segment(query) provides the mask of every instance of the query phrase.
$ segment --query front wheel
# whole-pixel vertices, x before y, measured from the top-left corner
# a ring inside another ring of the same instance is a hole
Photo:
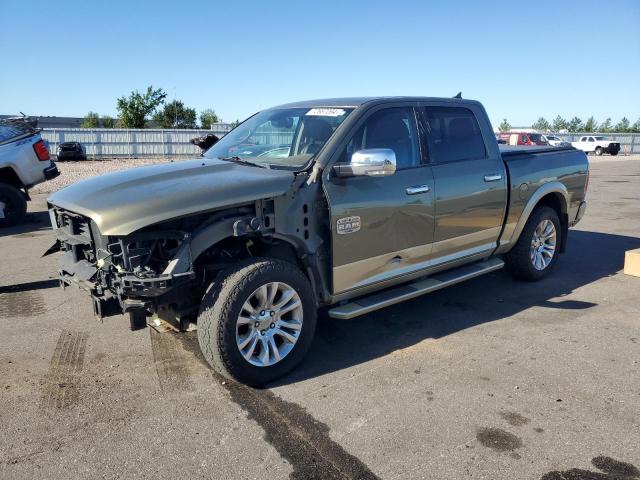
[[[284,261],[264,258],[243,262],[220,273],[204,295],[198,319],[198,338],[203,355],[211,366],[221,374],[252,386],[261,386],[283,376],[299,364],[309,349],[315,330],[317,313],[312,289],[305,275],[295,265]]]
[[[551,271],[558,257],[562,230],[557,212],[552,208],[545,206],[539,206],[533,211],[524,228],[517,243],[505,256],[506,270],[517,279],[532,281],[541,279]]]

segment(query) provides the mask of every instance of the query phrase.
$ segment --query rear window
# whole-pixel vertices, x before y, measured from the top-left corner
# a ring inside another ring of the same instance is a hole
[[[474,114],[468,109],[459,107],[428,107],[424,108],[426,133],[430,160],[434,162],[446,162],[485,158],[486,152],[484,141],[477,121]]]

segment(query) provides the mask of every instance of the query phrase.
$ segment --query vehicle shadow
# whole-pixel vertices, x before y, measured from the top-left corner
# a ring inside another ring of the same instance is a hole
[[[11,236],[15,236],[19,235],[23,237],[29,237],[37,235],[39,234],[36,232],[43,232],[51,229],[50,217],[48,211],[37,211],[33,212],[28,212],[21,224],[14,226],[0,229],[0,237]]]
[[[640,238],[593,232],[571,230],[567,252],[560,257],[555,271],[541,282],[516,282],[505,271],[499,271],[384,309],[350,320],[334,320],[321,312],[314,341],[305,361],[290,374],[269,386],[283,385],[322,375],[360,364],[421,342],[425,339],[437,339],[477,325],[501,320],[534,306],[541,306],[548,309],[542,319],[547,322],[567,321],[567,315],[558,315],[560,311],[589,309],[598,303],[558,299],[585,285],[614,274],[623,268],[625,251],[640,247]]]

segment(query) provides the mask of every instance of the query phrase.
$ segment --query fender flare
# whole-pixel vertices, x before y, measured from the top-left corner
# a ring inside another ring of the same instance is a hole
[[[512,230],[509,236],[508,225],[506,226],[503,235],[504,240],[501,240],[499,249],[497,253],[504,253],[510,249],[518,240],[531,214],[542,198],[550,194],[559,194],[561,199],[560,203],[561,207],[561,214],[568,214],[569,198],[569,193],[565,185],[558,181],[552,181],[541,186],[533,193],[527,202],[515,226],[511,227]]]

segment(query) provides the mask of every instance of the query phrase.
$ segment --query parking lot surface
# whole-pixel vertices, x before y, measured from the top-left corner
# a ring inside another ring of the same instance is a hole
[[[152,328],[130,333],[126,316],[95,320],[88,296],[74,289],[60,290],[56,281],[57,256],[40,257],[53,241],[43,194],[35,196],[26,224],[0,232],[0,478],[206,478],[221,479],[278,478],[487,479],[640,479],[640,278],[623,275],[624,251],[640,247],[640,160],[611,160],[592,162],[587,215],[569,235],[568,252],[560,257],[555,273],[540,283],[519,283],[500,271],[348,322],[322,318],[309,356],[297,370],[266,390],[254,390],[219,378],[202,360],[194,332],[157,334]]]

